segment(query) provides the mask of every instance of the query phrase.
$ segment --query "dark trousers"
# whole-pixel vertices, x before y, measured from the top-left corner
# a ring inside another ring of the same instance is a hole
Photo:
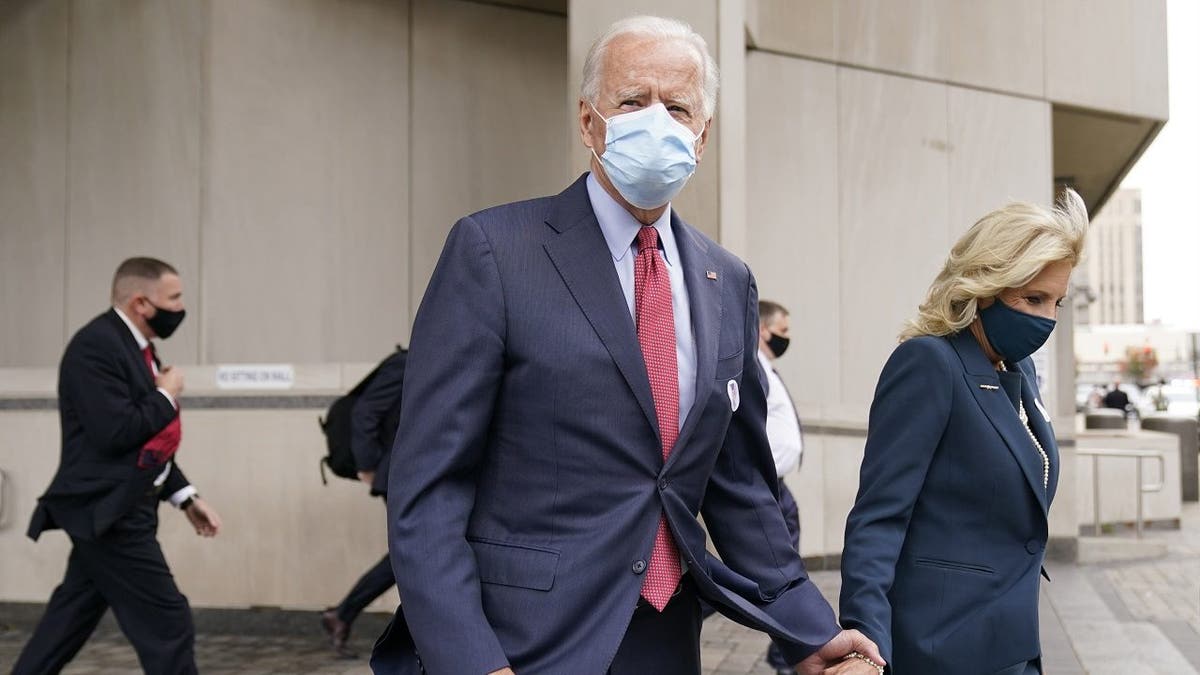
[[[700,631],[702,621],[699,600],[692,581],[685,574],[678,592],[660,613],[642,599],[638,603],[624,637],[610,666],[608,675],[699,675],[701,671],[700,658]]]
[[[395,585],[394,577],[389,556],[385,555],[381,560],[362,575],[336,609],[338,619],[350,625],[368,605]]]
[[[148,495],[133,511],[125,516],[100,538],[90,541],[72,539],[73,546],[62,583],[53,592],[43,616],[14,666],[13,675],[40,675],[59,672],[80,650],[101,619],[106,609],[111,608],[120,627],[135,649],[143,670],[151,675],[196,674],[192,614],[186,598],[178,590],[156,538],[158,499]]]
[[[790,491],[782,479],[779,479],[779,503],[791,540],[794,549],[799,552],[800,526],[798,505]],[[791,670],[791,666],[773,641],[769,646],[766,659],[768,664],[778,670]]]

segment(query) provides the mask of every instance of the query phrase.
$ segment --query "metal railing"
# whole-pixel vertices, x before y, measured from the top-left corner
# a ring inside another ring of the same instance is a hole
[[[1135,458],[1136,512],[1135,529],[1136,537],[1140,539],[1143,533],[1143,494],[1160,491],[1164,488],[1165,472],[1165,459],[1162,451],[1151,450],[1094,448],[1088,449],[1081,448],[1076,451],[1077,456],[1092,456],[1093,488],[1093,523],[1094,533],[1099,535],[1101,531],[1100,504],[1100,484],[1099,459],[1104,458]],[[1158,483],[1143,484],[1143,459],[1155,459],[1159,465]]]

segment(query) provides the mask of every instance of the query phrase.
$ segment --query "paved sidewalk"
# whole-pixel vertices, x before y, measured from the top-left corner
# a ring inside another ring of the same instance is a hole
[[[1046,675],[1200,675],[1200,504],[1187,504],[1179,531],[1149,531],[1146,536],[1165,540],[1170,548],[1168,557],[1156,560],[1083,566],[1060,564],[1047,565],[1054,582],[1043,585],[1041,620]],[[332,659],[319,642],[314,618],[314,634],[271,637],[201,634],[197,641],[198,665],[204,675],[271,674],[365,675],[370,672],[364,659],[349,661]],[[717,616],[707,621],[702,637],[702,658],[706,675],[772,675],[773,671],[763,661],[768,639]],[[119,634],[111,632],[97,634],[64,673],[68,675],[140,673],[133,651]],[[28,635],[27,631],[0,628],[0,672],[7,672]],[[840,581],[836,572],[815,572],[812,579],[831,601],[836,601]],[[368,653],[372,636],[357,635],[353,647]]]
[[[1058,566],[1050,568],[1054,582],[1043,587],[1058,621],[1065,629],[1083,672],[1100,675],[1200,674],[1200,503],[1184,504],[1180,530],[1147,531],[1145,537],[1166,541],[1168,548],[1168,557],[1151,560],[1081,566]]]

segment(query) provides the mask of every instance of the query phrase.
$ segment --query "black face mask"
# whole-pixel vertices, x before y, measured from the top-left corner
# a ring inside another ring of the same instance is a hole
[[[169,338],[175,331],[182,322],[186,314],[186,310],[170,310],[159,307],[150,301],[150,303],[156,310],[156,314],[146,319],[148,325],[154,332],[157,337],[164,339]]]
[[[790,343],[790,338],[788,337],[778,335],[771,332],[767,342],[768,347],[777,358],[781,357],[787,349]]]

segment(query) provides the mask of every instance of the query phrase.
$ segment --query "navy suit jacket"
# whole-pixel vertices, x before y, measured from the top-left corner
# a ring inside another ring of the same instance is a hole
[[[875,641],[894,672],[900,675],[932,673],[1024,673],[1024,664],[1040,655],[1038,620],[1039,575],[1048,535],[1047,514],[1059,476],[1059,458],[1053,432],[1037,393],[1035,370],[1029,358],[1015,364],[1022,375],[1022,398],[1033,430],[1050,459],[1049,488],[1043,488],[1043,461],[1000,383],[998,374],[968,330],[951,337],[919,337],[900,343],[883,369],[874,398],[857,500],[847,522],[842,563],[841,619],[843,626],[857,628]]]
[[[773,463],[765,433],[765,394],[757,360],[757,291],[747,266],[673,214],[672,221],[688,286],[697,350],[696,399],[665,465],[647,371],[613,262],[581,179],[557,196],[496,207],[461,219],[452,229],[415,320],[388,498],[390,551],[404,609],[378,643],[371,663],[377,673],[417,672],[416,651],[425,670],[436,675],[483,674],[510,664],[521,675],[606,672],[636,606],[660,517],[665,516],[700,595],[729,617],[779,638],[786,655],[797,661],[831,639],[838,630],[832,611],[808,578],[779,511]],[[700,512],[722,561],[707,552]]]
[[[175,407],[156,389],[154,379],[131,332],[115,311],[110,309],[81,328],[69,342],[60,365],[58,388],[62,443],[60,465],[49,487],[37,502],[27,534],[35,541],[45,529],[63,528],[74,539],[90,540],[101,536],[148,492],[162,468],[137,468],[138,451],[177,415]],[[189,483],[175,461],[159,495],[163,500]]]

